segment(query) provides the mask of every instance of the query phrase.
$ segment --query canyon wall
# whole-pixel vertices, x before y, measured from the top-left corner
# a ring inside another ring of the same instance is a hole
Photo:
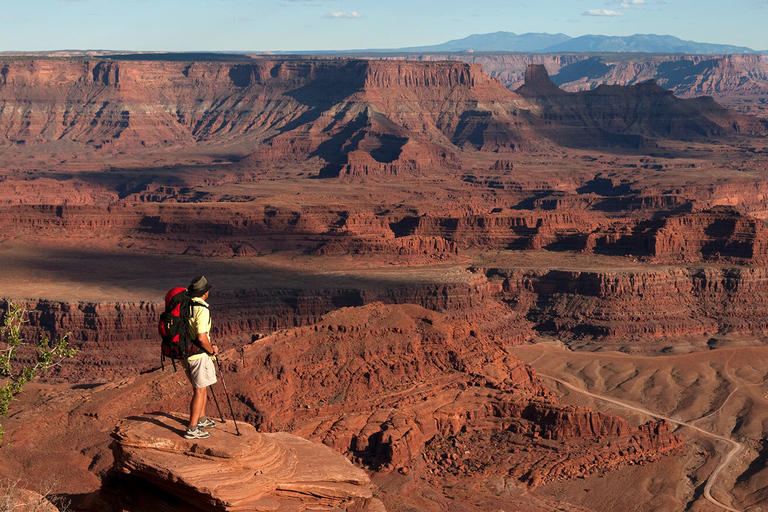
[[[768,327],[765,305],[768,275],[764,268],[733,268],[703,267],[671,270],[644,270],[619,272],[551,271],[529,273],[517,271],[490,271],[504,277],[503,295],[507,301],[528,308],[528,317],[538,322],[535,329],[560,335],[592,336],[605,341],[651,340],[691,334],[701,336],[729,333],[765,333]]]
[[[526,67],[530,64],[540,64],[546,67],[554,82],[567,91],[592,90],[601,85],[632,85],[652,80],[681,97],[713,96],[720,102],[751,114],[766,117],[768,112],[763,99],[768,93],[768,62],[763,55],[637,55],[607,54],[603,55],[573,54],[568,55],[502,54],[484,53],[464,54],[425,55],[410,57],[421,61],[450,59],[480,64],[491,77],[497,78],[512,91],[523,85]]]
[[[0,86],[0,146],[21,160],[46,158],[31,149],[42,144],[58,154],[77,155],[79,151],[125,154],[150,148],[227,146],[219,151],[225,157],[238,159],[251,153],[250,165],[279,162],[303,162],[314,158],[331,168],[324,175],[337,176],[343,166],[350,165],[345,174],[390,175],[417,167],[430,168],[456,166],[455,152],[471,148],[486,152],[510,152],[540,148],[539,131],[552,140],[553,120],[567,128],[577,119],[593,137],[581,138],[582,143],[638,145],[634,140],[624,140],[627,125],[601,125],[607,139],[593,139],[598,132],[590,121],[605,118],[600,108],[591,112],[590,106],[614,107],[623,103],[592,95],[588,106],[578,102],[580,96],[560,95],[570,100],[571,116],[542,115],[535,104],[505,88],[500,81],[486,74],[479,64],[451,61],[419,62],[377,60],[258,58],[249,63],[83,60],[17,60],[3,63]],[[707,136],[716,124],[720,133],[731,133],[735,128],[712,105],[701,102],[673,115],[676,120],[704,128],[694,130],[654,132],[651,124],[633,123],[632,135],[646,137]],[[653,103],[641,102],[634,115],[652,117]],[[646,87],[637,89],[637,96],[661,97]],[[671,97],[665,99],[665,107],[684,105]]]
[[[284,132],[293,132],[291,136],[274,139],[260,154],[261,158],[287,157],[292,150],[303,149],[302,158],[317,150],[319,144],[328,140],[323,132],[341,112],[346,118],[344,124],[357,122],[372,104],[382,114],[391,116],[407,130],[417,127],[428,138],[446,139],[446,133],[464,111],[475,107],[479,98],[525,105],[475,65],[446,62],[419,64],[357,60],[311,59],[256,59],[251,63],[60,60],[30,60],[4,62],[0,84],[0,133],[4,134],[1,144],[9,149],[52,142],[65,149],[67,142],[103,150],[140,150],[149,146],[185,147],[203,143],[264,142]],[[429,112],[436,117],[425,124],[411,111],[415,108],[421,113]],[[296,130],[297,126],[310,123],[318,126],[309,133]],[[331,126],[331,136],[343,130],[337,126]],[[413,108],[399,108],[412,103]]]
[[[454,260],[461,249],[545,249],[550,251],[573,250],[588,253],[642,257],[658,262],[699,261],[724,261],[761,264],[768,260],[768,232],[760,219],[767,214],[765,185],[756,184],[752,187],[701,187],[679,193],[640,191],[624,185],[618,194],[594,184],[586,184],[575,191],[530,191],[537,199],[522,201],[514,206],[450,211],[396,209],[375,212],[357,206],[319,207],[296,205],[273,206],[264,202],[149,203],[111,206],[41,205],[0,205],[0,221],[5,227],[0,240],[12,240],[18,237],[53,236],[88,239],[96,229],[102,238],[147,254],[248,257],[280,250],[298,250],[317,255],[346,254],[376,254],[397,257],[406,262]],[[741,201],[741,209],[754,211],[748,216],[731,207],[708,205]]]
[[[414,304],[470,322],[475,333],[514,344],[522,343],[541,333],[595,344],[660,340],[691,335],[701,339],[730,333],[760,335],[768,332],[768,271],[764,268],[704,266],[669,268],[662,266],[632,270],[579,271],[489,268],[477,270],[463,282],[440,284],[422,282],[382,284],[364,287],[301,289],[262,289],[215,293],[211,302],[215,318],[213,337],[225,348],[239,347],[262,334],[313,324],[333,310],[379,303],[391,304]],[[57,336],[72,332],[72,343],[81,350],[75,363],[65,363],[56,378],[91,381],[158,367],[160,356],[156,325],[163,303],[69,303],[17,300],[30,313],[25,333],[30,338],[42,334]]]
[[[760,126],[703,99],[680,100],[656,85],[608,86],[576,93],[564,93],[547,77],[546,62],[526,67],[526,82],[516,94],[483,72],[478,63],[262,58],[244,63],[80,60],[14,61],[4,62],[0,95],[0,131],[10,156],[76,146],[99,152],[104,144],[126,144],[126,154],[139,155],[148,144],[185,149],[199,143],[223,152],[226,144],[247,141],[248,153],[242,160],[196,165],[129,167],[118,151],[113,168],[72,171],[7,166],[1,179],[0,240],[9,245],[61,239],[74,246],[114,246],[133,255],[247,258],[284,250],[319,257],[354,256],[394,264],[459,263],[472,251],[534,251],[628,258],[660,266],[639,274],[585,271],[489,269],[490,284],[420,281],[403,284],[333,285],[222,291],[217,298],[222,310],[216,332],[224,341],[311,323],[335,308],[375,303],[409,303],[470,316],[470,302],[500,314],[507,324],[477,315],[478,327],[520,343],[538,331],[614,338],[622,335],[764,331],[765,321],[757,300],[753,317],[738,316],[747,299],[731,292],[732,280],[763,295],[761,272],[768,259],[768,231],[759,219],[768,216],[768,189],[758,171],[728,180],[717,163],[709,163],[712,140],[751,144],[760,138],[731,139]],[[121,362],[137,351],[115,347],[123,340],[151,343],[158,302],[126,303],[119,300],[67,304],[18,295],[33,314],[31,328],[57,335],[72,331],[92,367],[99,367],[99,351],[113,352]],[[668,282],[659,292],[611,297],[593,293],[595,280]],[[651,157],[633,151],[652,149],[653,137],[693,145],[697,158]],[[614,155],[570,154],[568,146],[588,139],[620,144]],[[701,273],[722,283],[710,300],[695,285]],[[686,299],[655,317],[648,311],[677,294]],[[673,265],[674,278],[659,269],[662,264]],[[532,140],[547,146],[540,154],[529,144]],[[570,58],[557,62],[565,67],[579,63]],[[560,289],[547,286],[556,275]],[[357,186],[369,178],[370,190]],[[151,356],[140,356],[145,369]]]

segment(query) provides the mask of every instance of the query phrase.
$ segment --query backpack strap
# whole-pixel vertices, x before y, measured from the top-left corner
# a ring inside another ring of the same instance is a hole
[[[191,298],[189,303],[190,305],[190,316],[189,314],[190,319],[194,317],[193,310],[195,306],[202,307],[207,308],[205,309],[210,309],[208,305],[200,303]],[[195,336],[191,341],[193,345],[194,345],[202,351],[207,352],[199,344]],[[185,337],[185,353],[189,355],[189,342]]]

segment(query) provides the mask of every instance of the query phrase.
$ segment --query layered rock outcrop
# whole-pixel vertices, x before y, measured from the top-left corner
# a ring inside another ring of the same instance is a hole
[[[545,66],[532,64],[526,72],[526,82],[515,91],[529,99],[541,108],[541,117],[549,121],[557,122],[558,129],[550,130],[550,137],[560,143],[572,147],[587,147],[595,143],[588,140],[595,137],[605,145],[619,145],[640,148],[653,146],[652,138],[689,139],[730,134],[741,132],[758,134],[765,133],[765,126],[754,119],[738,115],[716,103],[712,98],[706,97],[681,100],[652,81],[644,82],[631,86],[618,86],[600,85],[596,89],[574,93],[564,93],[549,79]],[[585,118],[591,121],[586,128],[584,122]],[[569,132],[567,127],[579,128]]]
[[[683,439],[669,434],[668,427],[652,424],[638,429],[619,418],[583,409],[559,405],[550,392],[541,385],[534,370],[522,364],[503,349],[505,343],[473,330],[471,324],[410,305],[397,306],[373,305],[334,312],[315,325],[265,339],[245,348],[240,361],[230,365],[231,380],[240,397],[261,397],[238,404],[238,412],[264,429],[281,430],[291,424],[293,432],[323,442],[373,468],[412,468],[422,453],[430,460],[424,445],[431,440],[467,436],[488,432],[517,436],[515,443],[536,446],[540,439],[542,443],[538,467],[554,466],[538,479],[523,471],[518,477],[534,486],[555,478],[594,471],[599,459],[583,440],[596,440],[603,450],[611,438],[610,449],[599,457],[610,458],[612,453],[637,461],[679,448]],[[524,462],[529,452],[512,450],[507,455],[510,467]],[[564,448],[558,456],[542,447],[551,441]],[[470,449],[483,459],[488,446],[478,445]]]
[[[768,63],[763,55],[631,55],[595,55],[581,54],[559,55],[495,54],[491,53],[473,54],[462,53],[446,55],[435,54],[412,57],[421,60],[456,60],[478,64],[491,76],[500,80],[504,85],[513,90],[523,85],[526,67],[531,64],[540,64],[545,66],[557,85],[568,91],[590,90],[602,85],[632,85],[651,80],[681,97],[713,96],[720,102],[751,114],[765,117],[768,113],[760,100],[768,91]]]
[[[220,425],[211,438],[199,440],[185,440],[182,435],[186,420],[181,415],[149,414],[123,421],[113,435],[114,471],[131,475],[179,498],[188,504],[189,510],[214,511],[334,510],[380,512],[386,510],[381,502],[373,497],[369,478],[365,473],[329,448],[286,433],[265,434],[256,432],[251,425],[239,424],[241,436],[236,436],[232,425]],[[131,483],[122,483],[123,488]]]
[[[589,474],[595,471],[650,462],[677,451],[683,444],[662,422],[635,427],[618,417],[559,403],[537,378],[535,370],[516,359],[507,349],[507,341],[488,334],[464,320],[411,305],[391,306],[375,304],[331,313],[316,324],[272,335],[222,355],[222,364],[241,436],[236,436],[232,420],[217,425],[209,439],[186,441],[182,436],[185,415],[172,412],[186,410],[189,398],[188,382],[182,373],[149,372],[99,385],[77,386],[71,389],[32,388],[22,400],[35,404],[4,420],[8,445],[0,456],[26,462],[25,473],[35,476],[51,469],[51,453],[79,510],[117,509],[140,512],[167,505],[169,510],[274,509],[281,505],[302,509],[382,510],[372,496],[366,475],[327,447],[331,447],[381,476],[416,478],[417,486],[440,486],[441,478],[459,474],[468,479],[507,478],[512,490]],[[116,422],[122,422],[112,438],[115,464],[110,472],[107,445]],[[510,489],[502,498],[514,508],[521,497]],[[400,504],[400,495],[376,494],[387,504]],[[226,403],[218,383],[213,390],[222,406]],[[212,402],[207,415],[219,419]],[[49,433],[55,427],[67,443]],[[20,463],[0,468],[2,475]]]
[[[528,309],[528,318],[535,322],[537,330],[554,333],[560,336],[591,337],[613,342],[691,335],[704,336],[720,333],[765,333],[768,329],[768,317],[764,308],[768,279],[764,268],[724,268],[712,267],[665,269],[653,270],[627,270],[615,272],[573,271],[543,271],[530,273],[507,270],[490,270],[491,274],[504,277],[503,296],[506,301]]]
[[[551,82],[536,78],[547,74],[542,64],[527,75],[530,84],[519,89],[526,97],[512,93],[476,65],[457,62],[411,62],[376,60],[258,58],[253,63],[31,60],[5,62],[0,93],[0,132],[5,133],[1,144],[16,155],[26,155],[25,148],[46,144],[64,155],[78,148],[104,152],[141,151],[149,147],[190,147],[199,145],[247,143],[256,150],[247,161],[249,166],[266,163],[314,161],[322,176],[386,176],[457,165],[455,152],[469,149],[498,152],[538,148],[540,134],[561,143],[577,136],[572,126],[591,129],[591,135],[578,140],[584,145],[607,143],[638,147],[645,138],[657,136],[692,137],[732,131],[735,122],[741,131],[765,131],[763,127],[724,113],[715,103],[704,99],[685,103],[648,85],[626,88],[603,87],[590,94],[564,94]],[[542,103],[543,94],[527,94],[535,82],[563,101]],[[606,116],[606,108],[623,109],[619,115]],[[596,127],[605,133],[595,141]],[[568,134],[554,136],[559,128]],[[649,122],[635,118],[637,112]],[[538,106],[528,101],[536,96]]]
[[[663,194],[657,197],[635,189],[633,185],[622,185],[618,191],[599,190],[592,181],[570,192],[542,193],[531,204],[532,209],[495,209],[481,213],[473,211],[414,211],[392,210],[375,213],[358,207],[341,209],[308,207],[242,206],[239,202],[187,205],[91,206],[14,206],[0,209],[0,220],[7,228],[0,240],[45,233],[87,238],[97,229],[102,237],[147,254],[246,257],[282,250],[301,250],[313,254],[380,254],[409,263],[450,260],[459,255],[459,250],[476,247],[487,248],[570,250],[654,258],[658,261],[697,261],[719,259],[738,263],[766,261],[766,232],[760,221],[731,208],[719,207],[690,212],[712,202],[732,202],[750,193],[749,187],[736,197],[727,198],[729,191],[710,190],[707,197],[696,200],[692,194]],[[762,217],[765,200],[760,187],[754,189],[756,213]],[[615,212],[623,208],[633,210],[635,215],[617,219]],[[586,210],[587,204],[604,211]],[[655,211],[662,210],[653,218],[647,218]]]
[[[461,117],[474,110],[481,101],[504,109],[526,104],[475,66],[458,63],[413,64],[378,61],[319,59],[256,59],[251,63],[100,61],[15,61],[4,64],[0,94],[0,126],[7,148],[66,141],[102,150],[135,150],[151,146],[189,146],[201,143],[219,143],[243,140],[267,144],[257,151],[259,160],[302,160],[315,155],[334,165],[350,151],[365,150],[379,163],[408,168],[410,160],[423,164],[446,149],[429,150],[431,144],[447,145],[460,130]],[[422,150],[416,149],[400,163],[397,148],[412,139],[415,146],[426,146],[426,161],[420,162]],[[444,164],[445,156],[433,163]]]

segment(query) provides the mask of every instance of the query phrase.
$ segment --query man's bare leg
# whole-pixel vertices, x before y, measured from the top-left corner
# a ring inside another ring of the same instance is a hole
[[[190,429],[196,429],[198,421],[200,417],[204,416],[204,413],[207,400],[206,386],[202,388],[194,388],[193,395],[190,404],[190,419],[188,427]]]

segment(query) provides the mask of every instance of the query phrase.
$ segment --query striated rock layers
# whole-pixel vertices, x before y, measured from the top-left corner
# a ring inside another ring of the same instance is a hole
[[[344,309],[327,315],[320,323],[263,339],[245,348],[238,361],[228,364],[228,378],[238,397],[236,413],[263,429],[289,431],[324,443],[374,469],[419,468],[423,456],[430,474],[447,471],[443,463],[433,460],[424,444],[456,439],[465,441],[474,461],[493,466],[491,472],[509,473],[509,479],[535,485],[556,479],[588,474],[605,464],[647,461],[681,447],[682,438],[670,434],[667,425],[651,423],[636,429],[618,417],[558,404],[553,395],[541,385],[534,371],[507,352],[503,341],[496,341],[471,329],[471,324],[411,305],[394,306],[378,305]],[[503,463],[490,463],[489,450],[503,438]]]
[[[593,338],[607,342],[640,338],[653,339],[684,335],[707,336],[730,333],[758,334],[768,332],[768,272],[766,268],[766,230],[763,223],[723,210],[692,213],[639,224],[632,230],[601,231],[587,239],[597,254],[630,254],[648,260],[644,263],[628,262],[617,269],[584,268],[491,266],[461,270],[440,282],[416,276],[403,280],[352,280],[343,284],[336,278],[315,278],[305,285],[273,283],[253,289],[226,288],[215,292],[216,321],[213,335],[226,347],[238,346],[250,340],[252,335],[312,324],[332,310],[381,302],[388,304],[413,304],[472,320],[474,330],[519,344],[542,332],[569,337]],[[63,302],[19,297],[14,299],[29,311],[29,321],[24,330],[30,340],[42,334],[57,338],[69,332],[80,353],[76,364],[65,363],[58,376],[76,380],[96,380],[156,367],[159,363],[156,324],[163,305],[160,301],[132,302]]]
[[[179,415],[155,413],[123,421],[113,435],[114,470],[135,477],[177,497],[188,503],[186,510],[211,511],[339,510],[365,512],[385,512],[383,504],[373,497],[369,479],[366,473],[325,446],[285,433],[257,433],[251,425],[239,424],[241,436],[236,436],[233,426],[217,429],[214,436],[201,440],[187,440],[182,437],[186,419]],[[131,486],[129,479],[122,487]]]
[[[754,119],[738,115],[716,103],[711,97],[705,97],[682,100],[674,97],[673,93],[650,81],[631,86],[616,86],[600,85],[596,89],[574,93],[565,93],[551,81],[544,66],[531,64],[526,70],[525,83],[515,91],[540,106],[542,118],[557,122],[558,129],[550,130],[550,137],[561,144],[572,147],[587,147],[593,144],[588,140],[600,135],[606,145],[630,146],[640,148],[648,146],[650,138],[689,139],[738,132],[765,134],[765,126]],[[584,119],[590,119],[589,127],[585,132]]]
[[[718,207],[705,211],[674,215],[654,221],[645,221],[638,223],[631,229],[620,230],[612,229],[604,231],[598,230],[589,235],[586,245],[596,252],[611,253],[615,254],[623,251],[627,254],[647,257],[654,262],[701,261],[721,262],[728,261],[736,263],[764,265],[768,260],[768,229],[763,221],[742,215],[732,208]]]
[[[390,260],[411,263],[430,263],[455,260],[463,248],[572,250],[609,255],[632,255],[666,262],[712,260],[760,263],[766,261],[766,231],[760,220],[726,207],[707,208],[708,204],[746,202],[758,218],[766,215],[768,192],[765,186],[745,186],[740,189],[713,187],[697,196],[698,187],[686,192],[656,193],[634,184],[614,184],[598,177],[579,186],[575,183],[562,191],[539,191],[537,199],[527,200],[513,207],[480,211],[443,208],[372,210],[354,207],[277,206],[239,203],[149,204],[130,206],[12,206],[0,209],[0,220],[6,228],[0,240],[29,236],[60,236],[88,240],[96,230],[101,238],[143,254],[230,257],[255,256],[281,250],[300,250],[312,255],[386,255]]]
[[[55,470],[62,486],[73,498],[77,511],[122,510],[132,512],[203,510],[277,510],[281,504],[289,510],[382,510],[372,498],[367,476],[327,447],[345,455],[376,477],[401,479],[408,486],[390,494],[380,489],[375,496],[397,511],[405,494],[440,503],[440,487],[458,476],[479,490],[490,480],[505,482],[498,497],[512,510],[552,510],[551,506],[520,508],[520,498],[533,492],[524,488],[635,464],[649,464],[681,449],[683,439],[670,433],[666,424],[654,422],[636,427],[616,416],[560,404],[536,376],[536,371],[511,355],[506,340],[486,334],[468,321],[415,306],[375,304],[332,312],[316,324],[274,334],[220,355],[241,437],[236,436],[232,420],[217,425],[209,439],[189,441],[182,438],[184,414],[189,402],[189,385],[182,372],[147,372],[97,385],[60,388],[34,385],[20,400],[18,411],[4,421],[7,445],[0,454],[0,476],[18,471],[32,479]],[[213,389],[222,407],[227,407],[220,384]],[[209,402],[208,416],[218,418],[214,404]],[[109,453],[110,432],[115,464]]]
[[[151,146],[186,146],[243,142],[262,144],[254,155],[257,161],[302,160],[316,156],[333,166],[346,165],[348,173],[395,173],[415,166],[450,165],[451,157],[446,148],[466,143],[468,119],[485,119],[491,115],[514,128],[513,110],[528,103],[485,74],[479,66],[448,62],[419,64],[378,61],[289,59],[258,59],[248,63],[41,61],[14,61],[3,64],[0,91],[0,133],[7,148],[65,141],[101,150],[135,150]],[[493,141],[494,147],[513,144],[513,139]],[[362,151],[372,159],[362,164]],[[516,137],[511,129],[506,136],[497,131],[497,136]]]
[[[612,343],[670,338],[687,335],[707,336],[730,333],[748,333],[759,334],[768,332],[768,273],[765,268],[738,267],[734,268],[705,267],[672,269],[661,268],[613,271],[571,271],[559,270],[527,272],[511,270],[491,269],[489,273],[503,278],[504,300],[527,313],[527,318],[534,322],[536,330],[568,337],[595,338]]]
[[[317,159],[322,177],[378,177],[457,167],[456,151],[472,150],[506,152],[540,147],[541,134],[557,142],[575,138],[574,123],[595,135],[597,127],[605,133],[603,139],[580,138],[579,144],[613,144],[637,146],[635,140],[624,136],[629,126],[634,136],[698,137],[713,133],[733,133],[733,114],[727,120],[710,99],[685,103],[648,85],[631,88],[602,88],[593,95],[558,94],[562,101],[555,108],[530,103],[531,94],[514,94],[486,74],[479,65],[456,62],[411,62],[378,60],[259,58],[250,63],[34,60],[4,62],[0,83],[0,144],[10,153],[25,155],[25,148],[45,144],[53,150],[72,153],[80,149],[111,152],[142,151],[149,147],[225,146],[221,153],[231,152],[234,144],[243,143],[252,149],[247,166]],[[615,123],[606,122],[606,107],[623,109]],[[637,116],[650,118],[653,123],[631,122]],[[668,129],[679,122],[683,129]],[[566,134],[552,135],[561,128]],[[529,91],[531,83],[518,91]]]
[[[712,96],[727,105],[740,107],[746,112],[762,116],[768,115],[768,111],[761,100],[768,92],[768,63],[764,55],[631,55],[611,54],[599,55],[577,54],[566,55],[504,54],[483,53],[473,54],[462,53],[446,55],[424,55],[410,58],[421,60],[440,60],[449,59],[478,64],[491,76],[498,79],[506,86],[514,90],[523,84],[526,67],[531,64],[542,64],[553,77],[554,82],[567,91],[590,90],[602,85],[633,85],[650,80],[682,97]]]

